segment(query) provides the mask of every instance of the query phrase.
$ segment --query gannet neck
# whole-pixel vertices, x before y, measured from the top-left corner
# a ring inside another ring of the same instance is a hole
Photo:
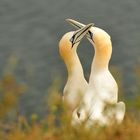
[[[72,54],[71,58],[68,59],[70,60],[65,59],[64,61],[66,65],[68,73],[68,78],[70,78],[74,77],[75,78],[84,77],[83,69],[80,61],[76,51]]]
[[[95,53],[92,64],[92,70],[93,72],[96,71],[108,70],[108,67],[112,52],[112,44],[110,38],[110,37],[105,31],[101,29],[96,27],[92,27],[93,37],[93,42],[95,42],[91,44],[94,46],[95,52]]]
[[[108,70],[108,67],[111,55],[112,48],[109,46],[102,48],[102,49],[101,51],[99,47],[95,45],[95,54],[93,60],[92,67],[92,71],[97,71]]]

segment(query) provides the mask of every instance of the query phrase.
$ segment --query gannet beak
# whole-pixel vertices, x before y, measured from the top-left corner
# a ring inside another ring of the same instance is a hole
[[[78,29],[80,29],[86,25],[84,24],[83,24],[75,20],[71,19],[66,19],[67,22],[73,26]],[[93,33],[89,30],[86,35],[86,37],[92,40],[93,37]],[[94,22],[92,26],[96,25],[94,24]]]
[[[92,23],[91,23],[87,25],[74,32],[73,36],[72,37],[70,40],[72,44],[72,48],[74,45],[75,44],[81,41],[81,40],[86,34],[93,25]]]

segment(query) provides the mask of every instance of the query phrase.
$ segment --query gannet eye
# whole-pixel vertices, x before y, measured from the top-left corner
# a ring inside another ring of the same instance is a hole
[[[75,42],[74,41],[75,36],[74,34],[70,40],[71,43]]]
[[[88,31],[89,35],[90,35],[90,39],[94,38],[93,37],[93,33],[90,31]]]
[[[72,43],[72,47],[70,48],[74,48],[73,47],[75,43],[74,43],[76,35],[75,34],[71,37],[70,42]]]

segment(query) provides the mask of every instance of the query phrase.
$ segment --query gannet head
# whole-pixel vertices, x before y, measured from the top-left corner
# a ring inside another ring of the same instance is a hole
[[[91,24],[93,23],[89,24],[80,29],[76,31],[72,31],[65,34],[62,38],[59,43],[59,49],[61,57],[65,59],[66,58],[71,57],[69,56],[73,56],[74,52],[76,52],[77,47],[79,44],[81,40],[86,34],[90,28],[91,28],[93,24]]]
[[[94,45],[100,46],[104,47],[102,46],[110,46],[111,44],[111,38],[109,34],[102,29],[101,29],[97,27],[92,27],[90,30],[90,35],[88,36],[87,37],[90,42]]]

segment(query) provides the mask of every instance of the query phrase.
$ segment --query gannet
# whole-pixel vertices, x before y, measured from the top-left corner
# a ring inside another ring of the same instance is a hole
[[[91,27],[94,24],[89,24],[76,31],[72,31],[65,34],[62,38],[59,43],[59,51],[60,55],[64,61],[65,64],[68,72],[68,78],[65,87],[64,86],[63,97],[64,101],[67,105],[71,112],[72,111],[77,107],[81,98],[85,92],[85,90],[88,84],[84,77],[83,69],[81,63],[77,54],[77,48],[80,42],[80,41],[85,35]]]
[[[92,63],[91,67],[91,71],[89,80],[89,84],[87,88],[86,92],[81,102],[79,107],[74,110],[73,115],[73,120],[74,124],[77,120],[77,123],[81,122],[86,121],[88,126],[92,125],[95,121],[102,125],[106,125],[110,124],[111,120],[110,119],[111,117],[115,119],[119,124],[123,120],[125,112],[125,104],[122,102],[117,103],[118,99],[118,88],[117,84],[115,80],[110,72],[108,67],[112,52],[112,44],[110,35],[102,29],[99,28],[94,26],[95,27],[91,27],[86,36],[93,46],[95,50],[95,54]],[[77,28],[80,28],[85,26],[85,25],[76,21],[71,19],[67,19],[67,21]],[[104,108],[109,104],[113,105],[116,107],[110,109],[108,108],[105,114],[104,112]]]

